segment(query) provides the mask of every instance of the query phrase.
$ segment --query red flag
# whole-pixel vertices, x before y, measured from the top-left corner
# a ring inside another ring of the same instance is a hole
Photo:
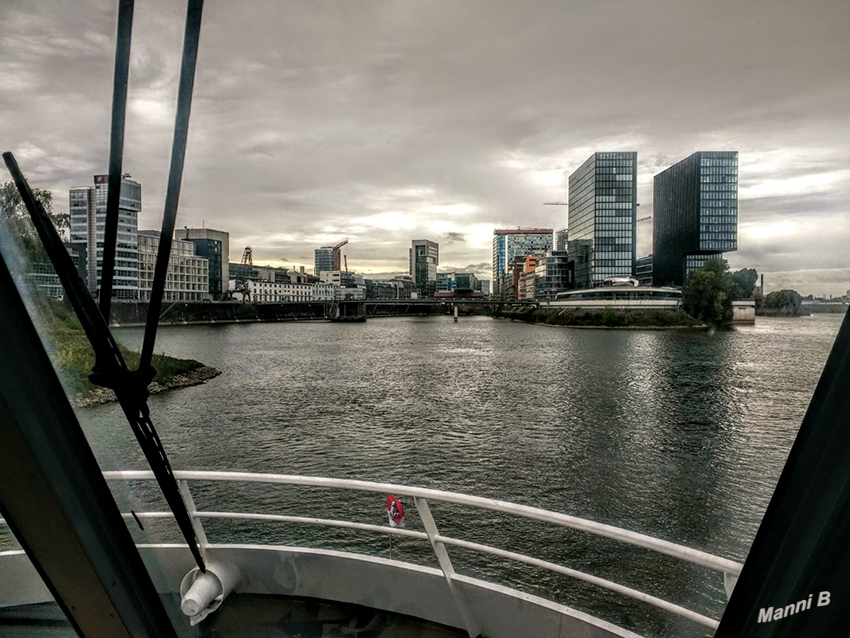
[[[387,493],[387,513],[389,521],[389,525],[392,527],[404,527],[404,509],[401,502],[393,496]]]

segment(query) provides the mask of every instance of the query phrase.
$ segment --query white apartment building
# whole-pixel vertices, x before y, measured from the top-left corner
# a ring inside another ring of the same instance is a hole
[[[257,302],[288,303],[333,301],[338,287],[331,284],[323,283],[311,284],[301,283],[247,280],[245,284],[250,293],[250,301]],[[230,290],[236,290],[236,280],[230,280]]]
[[[190,241],[173,240],[162,301],[201,301],[210,298],[209,287],[209,259],[195,255],[195,244]],[[138,278],[139,300],[150,301],[156,260],[160,239],[160,232],[153,230],[140,230],[137,235],[138,239]]]

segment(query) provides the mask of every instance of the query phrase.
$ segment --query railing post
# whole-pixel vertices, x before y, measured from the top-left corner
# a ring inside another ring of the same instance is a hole
[[[426,499],[415,497],[415,504],[432,547],[442,571],[446,579],[450,592],[470,638],[480,637],[480,631],[460,591],[456,588],[453,578],[455,573],[444,543],[436,539],[438,531]]]
[[[191,518],[193,527],[199,546],[200,553],[205,562],[207,561],[206,550],[208,542],[201,520],[196,516],[197,512],[197,508],[191,493],[187,480],[183,479],[178,481],[179,489],[187,510]]]
[[[738,576],[733,575],[727,572],[723,572],[724,582],[724,587],[727,597],[727,601],[731,596],[733,591],[736,584],[738,580]]]

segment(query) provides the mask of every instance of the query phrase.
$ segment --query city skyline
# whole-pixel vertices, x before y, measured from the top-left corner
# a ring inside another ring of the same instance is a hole
[[[251,244],[258,262],[289,266],[313,265],[313,250],[350,236],[349,266],[371,275],[405,273],[410,238],[427,236],[440,244],[441,270],[465,270],[488,276],[493,228],[566,226],[564,210],[541,203],[568,198],[566,178],[593,151],[638,151],[638,215],[652,214],[652,177],[697,150],[737,149],[740,154],[739,250],[728,257],[732,268],[753,267],[766,274],[768,290],[789,286],[805,293],[842,294],[850,280],[844,249],[850,239],[847,119],[839,105],[846,102],[848,54],[839,36],[847,23],[823,1],[816,10],[783,3],[689,5],[655,2],[658,11],[619,10],[609,3],[570,8],[551,5],[464,5],[369,5],[356,12],[319,2],[310,10],[298,4],[275,8],[217,6],[207,12],[178,225],[229,229],[234,253]],[[54,191],[57,211],[68,211],[67,191],[105,170],[115,18],[113,3],[83,3],[75,7],[3,6],[0,77],[15,90],[0,96],[0,104],[11,116],[0,122],[0,136],[18,157],[34,185]],[[172,128],[183,7],[155,4],[137,7],[124,168],[146,188],[139,227],[159,226]],[[607,21],[632,55],[581,57],[589,35]],[[650,224],[638,226],[638,257],[650,253]],[[691,45],[711,43],[710,57]]]

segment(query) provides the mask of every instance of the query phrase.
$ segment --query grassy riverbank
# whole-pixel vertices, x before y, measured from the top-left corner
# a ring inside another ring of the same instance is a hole
[[[95,386],[87,378],[94,364],[94,353],[75,314],[62,303],[51,299],[41,299],[36,302],[36,315],[47,337],[46,347],[51,360],[64,382],[73,402],[79,405],[106,402],[114,399],[113,391]],[[217,375],[218,371],[192,359],[181,359],[160,354],[153,357],[153,365],[158,372],[151,386],[151,393],[173,388],[194,385]],[[139,361],[139,353],[131,350],[119,343],[119,347],[129,369],[137,369]]]
[[[705,328],[704,324],[692,318],[681,309],[674,312],[663,310],[622,310],[609,308],[598,310],[592,310],[576,308],[495,308],[487,312],[490,316],[540,324],[574,327],[629,328]]]

